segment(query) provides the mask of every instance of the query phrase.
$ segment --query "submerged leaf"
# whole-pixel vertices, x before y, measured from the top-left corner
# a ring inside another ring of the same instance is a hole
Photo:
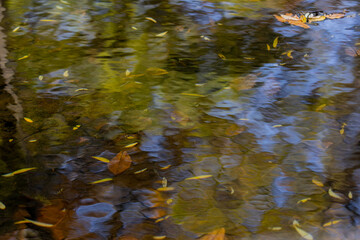
[[[191,177],[184,179],[187,180],[191,180],[204,179],[212,177],[212,175],[201,175],[197,176]]]
[[[297,203],[297,204],[304,203],[312,199],[310,198],[304,198],[306,199],[299,200]]]
[[[4,205],[1,201],[0,204],[0,209],[3,210],[6,208],[5,203]]]
[[[323,223],[323,227],[326,227],[334,225],[342,221],[343,220],[334,220],[329,222],[328,222],[324,224]]]
[[[164,36],[169,32],[167,31],[160,33],[156,35],[158,37],[163,37]]]
[[[354,198],[353,197],[353,195],[351,191],[348,193],[349,200],[350,199]]]
[[[344,198],[340,196],[340,195],[336,193],[335,193],[330,187],[328,192],[331,197],[336,198],[342,200],[344,200]]]
[[[324,185],[322,182],[314,178],[312,179],[312,183],[313,183],[318,186],[321,187],[325,186]]]
[[[225,134],[230,137],[235,136],[243,132],[245,129],[244,127],[240,127],[236,124],[234,124],[230,125],[227,129],[226,127]]]
[[[109,163],[111,161],[106,158],[102,157],[92,156],[92,158],[93,158],[100,161],[105,163]]]
[[[175,190],[175,188],[173,187],[162,187],[155,190],[162,192],[171,191]]]
[[[123,147],[125,148],[130,148],[135,146],[139,143],[137,142],[129,144],[125,146]]]
[[[266,43],[267,49],[269,52],[271,49],[271,48],[268,43],[267,45]]]
[[[296,230],[304,239],[309,240],[313,240],[313,236],[309,233],[303,230],[297,226],[295,225],[292,226],[296,229]]]
[[[219,228],[200,238],[200,240],[224,240],[225,238],[225,228]]]
[[[255,86],[257,78],[257,75],[253,74],[248,74],[247,76],[234,78],[230,83],[230,87],[235,90],[237,91],[250,89]]]
[[[1,176],[6,177],[11,177],[15,175],[30,171],[38,168],[34,167],[30,167],[32,168],[26,168],[20,169],[10,173],[4,174]]]
[[[131,158],[127,152],[125,151],[120,151],[108,164],[108,169],[115,175],[117,175],[121,173],[130,167],[132,162]]]
[[[148,74],[156,76],[168,74],[168,73],[169,72],[164,69],[152,67],[148,68],[146,71]]]

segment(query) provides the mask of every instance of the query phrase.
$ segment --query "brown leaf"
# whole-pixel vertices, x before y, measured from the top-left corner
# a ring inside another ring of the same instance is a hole
[[[293,14],[287,13],[287,14],[275,15],[274,16],[277,20],[281,22],[285,22],[290,24],[304,28],[310,28],[310,26],[309,26],[303,22],[301,20],[299,17]]]
[[[257,75],[253,74],[249,74],[243,77],[239,77],[234,79],[230,82],[230,87],[237,91],[250,89],[255,85],[257,77]]]
[[[217,229],[206,235],[200,238],[200,240],[224,240],[225,238],[225,228],[219,228],[221,229]]]
[[[108,169],[115,175],[117,175],[121,173],[130,167],[132,162],[131,158],[126,151],[120,151],[108,164]]]
[[[352,47],[346,47],[345,50],[345,54],[353,57],[356,57],[360,55],[360,49],[356,49]]]
[[[306,29],[310,28],[310,26],[306,24],[301,21],[289,20],[288,23],[292,25],[298,26]]]
[[[281,17],[287,20],[293,20],[297,21],[302,20],[295,14],[290,13],[286,13],[284,14],[280,14]]]
[[[146,72],[148,74],[156,76],[168,74],[168,73],[169,72],[164,69],[152,67],[151,67],[147,69]]]
[[[337,19],[345,17],[345,13],[333,13],[331,14],[325,15],[326,18],[331,19]]]
[[[237,135],[244,131],[245,130],[244,127],[240,127],[236,124],[234,124],[230,125],[225,131],[225,134],[230,137],[233,136]]]
[[[120,236],[120,237],[113,239],[116,240],[137,240],[137,238],[130,236]]]

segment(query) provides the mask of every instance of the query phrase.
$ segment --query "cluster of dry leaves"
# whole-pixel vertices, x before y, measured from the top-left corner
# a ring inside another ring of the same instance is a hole
[[[310,23],[316,21],[322,21],[326,19],[336,19],[345,17],[345,13],[338,13],[326,14],[322,16],[319,18],[307,18],[303,15],[298,16],[298,15],[290,13],[284,13],[286,14],[274,15],[274,16],[278,21],[288,23],[292,25],[293,25],[308,29],[311,27],[307,24],[305,23],[309,22]]]

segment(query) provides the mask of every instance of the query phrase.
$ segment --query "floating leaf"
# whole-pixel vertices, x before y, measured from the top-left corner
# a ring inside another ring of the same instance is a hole
[[[292,25],[293,25],[308,29],[311,26],[309,26],[302,21],[299,17],[293,14],[287,13],[288,14],[275,15],[274,16],[278,21],[288,23]]]
[[[350,199],[354,198],[353,197],[353,195],[351,191],[348,193],[349,200]]]
[[[37,142],[37,140],[36,139],[32,139],[27,142],[32,143]]]
[[[69,73],[67,69],[63,74],[64,77],[68,77],[69,75]]]
[[[142,169],[138,171],[134,172],[134,174],[138,174],[146,171],[147,169],[148,168],[143,168],[145,169]]]
[[[164,192],[168,191],[172,191],[176,189],[173,187],[160,187],[162,188],[158,188],[157,191]]]
[[[169,32],[167,31],[160,33],[156,35],[158,37],[163,37],[164,36]]]
[[[120,151],[108,164],[108,169],[115,175],[117,175],[121,173],[130,167],[132,162],[131,158],[126,151]]]
[[[149,67],[146,71],[148,74],[153,75],[155,76],[168,74],[168,72],[164,69],[152,67],[150,69]]]
[[[27,58],[31,55],[29,54],[30,55],[26,55],[17,59],[18,60],[22,60]]]
[[[226,60],[226,58],[223,54],[219,53],[218,55],[222,60]]]
[[[153,236],[153,239],[156,240],[161,240],[166,238],[166,236]]]
[[[10,173],[4,174],[1,176],[6,177],[13,177],[15,175],[27,172],[38,168],[34,167],[30,167],[32,168],[26,168],[20,169]]]
[[[161,170],[165,170],[171,167],[171,165],[167,165],[165,166],[160,168]]]
[[[212,177],[212,175],[201,175],[197,176],[191,177],[184,179],[187,180],[191,180],[204,179]]]
[[[128,69],[125,71],[125,76],[128,77],[131,73]]]
[[[292,226],[295,228],[295,229],[304,239],[309,240],[313,240],[313,236],[309,233],[303,230],[297,226],[295,225]]]
[[[133,143],[132,143],[125,146],[124,148],[130,148],[135,146],[139,143],[137,142]]]
[[[321,111],[326,105],[327,104],[323,104],[319,106],[316,108],[316,111]]]
[[[44,77],[41,75],[39,75],[38,78],[41,82],[42,81]]]
[[[324,185],[322,182],[314,178],[312,179],[312,183],[313,183],[318,186],[321,187],[325,186]]]
[[[111,161],[106,158],[102,157],[92,156],[92,158],[93,158],[100,161],[105,163],[109,163]]]
[[[342,221],[343,220],[334,220],[329,222],[328,222],[324,224],[323,223],[323,227],[326,227],[334,225]]]
[[[13,32],[17,32],[20,28],[20,26],[19,26],[15,28],[11,31]]]
[[[289,50],[286,55],[290,58],[293,59],[292,55],[291,55],[293,51],[294,50]]]
[[[225,228],[221,228],[217,229],[206,235],[200,238],[200,240],[224,240],[225,238]]]
[[[25,117],[24,118],[24,119],[26,122],[33,123],[33,120],[29,118]]]
[[[280,37],[276,37],[273,42],[273,48],[276,48],[278,43],[278,38]]]
[[[336,198],[342,200],[344,200],[340,195],[336,193],[335,193],[330,187],[328,192],[331,197]]]
[[[105,178],[100,180],[99,180],[89,183],[92,184],[96,184],[106,182],[111,181],[114,179],[112,178]]]
[[[268,52],[269,50],[270,52],[271,48],[269,44],[268,44],[266,44]]]
[[[268,227],[268,229],[274,231],[278,231],[282,230],[282,227]]]
[[[39,21],[44,22],[55,22],[58,20],[48,19],[42,19]]]
[[[14,223],[16,224],[31,223],[37,226],[43,227],[50,228],[54,226],[53,224],[45,223],[41,222],[28,219],[25,218],[24,220],[18,221]]]
[[[282,127],[284,125],[274,125],[271,127],[275,128]]]
[[[310,198],[304,198],[306,199],[299,200],[297,203],[297,204],[304,203],[312,199]]]
[[[155,23],[156,23],[158,22],[154,19],[150,17],[146,17],[144,18]]]
[[[0,209],[3,210],[6,208],[5,203],[4,205],[1,201],[0,204]]]
[[[331,19],[337,19],[345,17],[345,13],[331,13],[333,14],[329,14],[325,15],[326,18]]]

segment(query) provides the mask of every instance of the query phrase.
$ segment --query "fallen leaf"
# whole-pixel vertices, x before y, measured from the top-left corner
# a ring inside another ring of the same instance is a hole
[[[345,13],[331,13],[333,14],[329,14],[325,15],[326,18],[331,19],[337,19],[345,17]]]
[[[323,227],[326,227],[334,225],[342,221],[340,220],[335,220],[328,222],[324,224],[323,223]]]
[[[53,227],[54,225],[52,224],[40,222],[28,219],[25,218],[24,220],[15,222],[15,224],[31,223],[37,226],[49,228]]]
[[[115,175],[117,175],[121,173],[130,167],[132,162],[131,158],[126,151],[120,151],[108,164],[108,169]]]
[[[286,20],[291,20],[300,21],[301,19],[300,17],[295,14],[290,13],[286,13],[284,14],[280,14],[281,17]]]
[[[164,69],[152,67],[148,68],[146,71],[148,74],[153,75],[155,76],[169,74],[167,73],[169,72]]]
[[[268,227],[268,229],[274,231],[278,231],[282,230],[282,227]]]
[[[129,144],[125,146],[123,147],[125,148],[130,148],[135,146],[139,143],[137,142]]]
[[[225,134],[230,137],[235,136],[243,132],[245,129],[244,127],[240,127],[236,124],[231,124],[230,126],[225,129]]]
[[[355,57],[360,56],[360,49],[356,49],[352,47],[346,47],[345,50],[345,54],[350,56]]]
[[[200,238],[200,240],[224,240],[225,238],[225,228],[219,228]]]
[[[105,178],[100,180],[99,180],[89,183],[92,184],[96,184],[106,182],[111,181],[114,179],[112,178]]]
[[[181,93],[181,95],[189,96],[200,97],[206,97],[204,95],[191,93]]]
[[[351,191],[348,193],[349,200],[350,199],[354,198],[353,197],[353,195]]]
[[[304,203],[312,199],[310,198],[304,198],[306,199],[299,200],[297,203],[297,204]]]
[[[128,69],[125,71],[125,76],[128,77],[131,73]]]
[[[326,105],[327,104],[323,104],[319,106],[316,108],[316,111],[321,111]]]
[[[26,122],[33,123],[33,120],[29,118],[25,117],[24,118],[24,119]]]
[[[171,191],[175,190],[175,188],[173,187],[162,187],[155,190],[162,192]]]
[[[219,53],[218,55],[222,60],[226,60],[226,58],[223,54]]]
[[[63,74],[64,77],[69,77],[69,71],[67,69]]]
[[[303,28],[308,29],[310,28],[310,26],[306,24],[301,21],[299,21],[289,20],[288,23],[292,25],[298,26]]]
[[[292,55],[291,55],[293,51],[294,50],[289,50],[286,55],[290,58],[293,59]]]
[[[288,13],[288,14],[275,15],[274,16],[278,21],[291,24],[292,25],[298,26],[304,28],[310,28],[310,26],[309,26],[302,21],[299,17],[293,14]]]
[[[153,239],[156,240],[161,240],[166,238],[166,236],[153,236]]]
[[[309,233],[303,230],[297,226],[295,225],[292,226],[295,228],[295,229],[304,239],[309,240],[313,240],[313,236]]]
[[[156,35],[158,37],[163,37],[164,36],[169,32],[167,31],[160,33]]]
[[[30,167],[32,168],[26,168],[20,169],[10,173],[4,174],[1,176],[6,177],[11,177],[15,175],[27,172],[38,168],[34,167]]]
[[[146,171],[147,169],[148,168],[143,168],[145,169],[142,169],[138,171],[134,172],[134,174],[138,174]]]
[[[271,49],[271,48],[268,43],[267,45],[266,43],[267,49],[269,52]]]
[[[22,60],[27,58],[31,55],[29,54],[30,55],[26,55],[17,59],[18,60]]]
[[[155,23],[156,23],[158,22],[154,19],[150,17],[146,17],[144,18]]]
[[[282,127],[284,125],[274,125],[271,127],[275,128]]]
[[[109,163],[111,161],[106,158],[102,157],[92,156],[92,158],[93,158],[100,161],[105,163]]]
[[[17,32],[20,28],[20,26],[19,26],[15,28],[11,31],[13,32]]]
[[[0,204],[0,209],[3,210],[6,208],[5,203],[4,205],[1,201]]]
[[[273,42],[273,48],[276,48],[278,43],[278,38],[280,37],[276,37]]]
[[[238,77],[233,79],[230,83],[230,87],[235,90],[237,91],[250,89],[254,86],[255,86],[257,78],[257,75],[253,74],[249,74],[243,77]]]
[[[324,185],[322,182],[314,178],[312,179],[312,183],[313,183],[318,186],[321,187],[325,186]]]
[[[212,177],[212,175],[201,175],[197,176],[191,177],[184,179],[187,180],[193,180],[204,179]]]
[[[336,193],[330,188],[329,188],[328,192],[331,197],[339,199],[344,200],[340,195]]]

